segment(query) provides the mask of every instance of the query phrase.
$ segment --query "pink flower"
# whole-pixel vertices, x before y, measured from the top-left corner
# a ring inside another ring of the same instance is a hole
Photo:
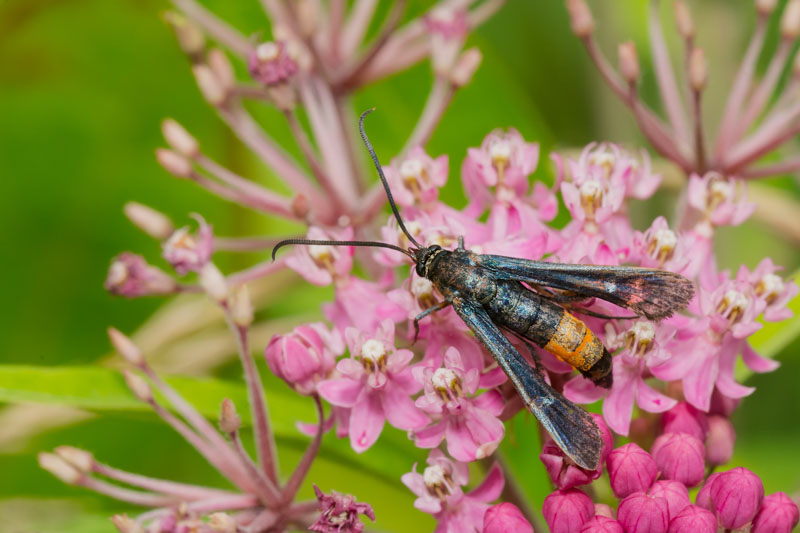
[[[402,320],[405,314],[403,309],[386,298],[384,285],[379,283],[364,280],[354,276],[347,276],[336,280],[336,289],[334,301],[321,306],[324,316],[341,331],[346,331],[347,327],[354,326],[362,332],[374,332],[383,320],[388,319],[394,322]]]
[[[358,519],[358,515],[362,514],[375,521],[374,511],[368,503],[357,503],[353,495],[347,495],[332,491],[330,495],[324,494],[317,486],[313,485],[316,496],[318,500],[321,514],[315,523],[308,530],[323,533],[361,533],[365,525]]]
[[[624,530],[619,521],[609,517],[600,515],[596,515],[583,524],[580,530],[580,533],[624,533]]]
[[[501,469],[496,465],[492,466],[483,482],[469,493],[464,493],[461,487],[468,482],[469,474],[467,464],[449,460],[439,449],[433,449],[427,460],[428,465],[422,474],[417,473],[415,464],[412,472],[404,474],[401,480],[417,497],[413,505],[421,511],[432,514],[438,523],[435,533],[479,532],[484,522],[484,518],[490,502],[498,498],[504,485],[504,481]]]
[[[751,522],[755,516],[764,498],[764,488],[762,482],[754,473],[743,467],[738,467],[708,478],[706,485],[708,489],[707,494],[711,509],[717,516],[721,526],[728,529],[737,529]],[[699,493],[696,501],[700,504],[701,494]]]
[[[607,458],[607,467],[612,489],[616,497],[621,499],[637,491],[646,491],[653,483],[658,473],[658,467],[654,459],[645,451],[635,443],[629,443],[612,451]]]
[[[317,285],[330,285],[335,279],[347,276],[352,268],[354,247],[318,245],[309,246],[296,246],[287,259],[286,264],[311,283]],[[353,236],[352,228],[347,228],[339,232],[328,232],[312,225],[308,231],[306,238],[316,240],[351,240]]]
[[[533,527],[518,508],[511,503],[504,502],[496,505],[489,508],[484,516],[483,527],[483,533],[533,533]]]
[[[679,481],[689,487],[695,486],[702,482],[705,474],[705,451],[702,441],[691,435],[684,433],[665,433],[657,438],[651,449],[652,456],[655,460],[664,479]]]
[[[658,216],[644,233],[635,232],[634,241],[634,252],[631,260],[644,267],[663,269],[690,276],[689,269],[693,255],[697,254],[697,250],[691,246],[691,239],[676,233],[670,229],[666,220],[663,216]]]
[[[298,326],[292,333],[285,335],[275,335],[265,349],[265,357],[270,370],[300,394],[309,395],[315,391],[317,382],[328,377],[335,365],[335,357],[344,353],[344,342],[338,330],[329,331],[322,322]]]
[[[415,445],[424,448],[434,448],[446,437],[448,452],[458,461],[471,461],[480,459],[492,454],[504,435],[504,425],[497,417],[502,413],[504,406],[503,397],[494,389],[472,398],[479,386],[480,376],[478,369],[465,370],[459,351],[451,347],[444,355],[444,367],[436,369],[429,367],[416,367],[413,372],[415,377],[424,387],[424,394],[417,398],[415,405],[423,411],[436,417],[438,421],[426,428],[414,432]]]
[[[467,35],[469,27],[466,10],[454,6],[438,5],[423,18],[430,39],[431,57],[435,74],[443,76],[447,75],[455,66]]]
[[[746,201],[746,183],[742,180],[723,176],[716,172],[709,172],[701,177],[696,174],[690,176],[687,195],[689,204],[701,213],[703,220],[700,224],[709,224],[713,226],[735,226],[740,224],[750,216],[755,209],[755,204]]]
[[[552,481],[559,489],[564,490],[590,483],[602,474],[602,463],[592,472],[579,467],[565,455],[563,451],[549,438],[545,444],[539,457],[543,463]],[[599,415],[591,414],[600,430],[603,441],[602,457],[606,458],[613,448],[613,438],[603,419]]]
[[[727,417],[717,415],[713,415],[708,417],[709,427],[709,431],[705,441],[706,459],[710,466],[717,466],[726,464],[732,458],[736,434],[733,425]]]
[[[174,279],[160,269],[148,264],[144,258],[140,255],[129,252],[124,252],[113,259],[105,281],[105,287],[110,293],[130,298],[134,297],[174,293],[178,286]]]
[[[420,386],[414,379],[408,365],[413,356],[410,350],[396,350],[394,346],[394,324],[386,319],[373,337],[366,338],[353,328],[346,330],[346,337],[351,357],[339,361],[336,368],[343,377],[319,382],[317,388],[320,395],[334,405],[351,409],[349,431],[351,445],[355,451],[361,453],[374,444],[381,432],[386,420],[395,427],[406,430],[418,429],[427,424],[428,418],[416,408],[410,396],[419,390]]]
[[[685,402],[680,402],[674,407],[663,414],[661,420],[664,433],[685,433],[693,436],[700,440],[705,440],[707,434],[709,430],[709,422],[706,414],[698,410],[691,405]]]
[[[557,490],[546,497],[542,505],[542,514],[550,529],[551,533],[571,533],[577,531],[594,515],[594,509],[591,498],[583,492],[575,488],[564,491]]]
[[[618,511],[618,519],[626,533],[666,533],[669,525],[669,513],[667,501],[663,498],[646,494],[640,491],[629,495],[620,503]]]
[[[677,516],[683,509],[691,504],[687,487],[678,481],[666,480],[661,480],[654,483],[647,492],[649,495],[663,498],[667,502],[670,517]]]
[[[718,529],[716,517],[710,511],[694,505],[688,505],[676,515],[671,518],[669,525],[668,533],[716,533]]]
[[[298,66],[285,42],[265,42],[257,46],[248,54],[248,71],[254,80],[268,86],[279,85],[288,81],[298,70]]]
[[[781,268],[776,266],[770,258],[764,258],[748,277],[748,281],[753,287],[755,296],[766,303],[763,313],[764,319],[771,322],[780,321],[790,318],[793,313],[787,306],[788,302],[796,296],[800,288],[794,281],[786,281],[775,273]]]
[[[199,272],[209,261],[213,251],[213,233],[211,228],[200,215],[192,215],[198,221],[198,230],[193,236],[187,226],[177,230],[163,243],[163,256],[173,267],[179,275],[185,275],[190,271]]]
[[[790,499],[784,492],[778,492],[764,497],[759,511],[753,521],[752,528],[752,533],[790,533],[798,523],[800,516],[797,504]]]
[[[402,161],[393,160],[390,166],[385,168],[385,173],[397,205],[407,207],[415,205],[424,208],[429,207],[438,198],[438,189],[446,184],[448,176],[448,155],[443,155],[433,159],[420,147],[414,147],[407,153]]]
[[[660,174],[653,174],[651,170],[650,159],[646,151],[641,151],[643,163],[640,163],[624,150],[612,143],[591,143],[583,149],[577,161],[568,159],[567,163],[572,181],[579,184],[589,181],[618,181],[623,184],[623,191],[626,197],[634,197],[640,199],[650,198],[658,187],[662,178]]]

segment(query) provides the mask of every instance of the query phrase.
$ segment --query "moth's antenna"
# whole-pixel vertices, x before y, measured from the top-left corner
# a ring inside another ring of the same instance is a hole
[[[366,116],[375,110],[375,108],[371,108],[362,113],[359,120],[359,130],[363,141],[371,157],[387,195],[388,200],[395,217],[401,229],[411,242],[419,249],[425,248],[417,242],[407,229],[400,215],[395,203],[387,181],[380,163],[374,150],[366,134],[364,127],[364,120]]]
[[[386,243],[371,241],[348,241],[326,240],[314,240],[298,238],[296,239],[286,239],[276,244],[272,252],[272,259],[275,260],[276,252],[284,246],[297,244],[304,245],[317,245],[340,246],[378,247],[391,249],[403,253],[415,261],[415,256],[409,251],[398,246]]]

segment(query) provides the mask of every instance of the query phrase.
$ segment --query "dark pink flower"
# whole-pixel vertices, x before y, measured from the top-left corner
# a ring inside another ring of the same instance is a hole
[[[319,503],[321,514],[315,523],[308,530],[323,533],[361,533],[365,525],[359,520],[358,515],[362,514],[375,521],[374,511],[368,503],[357,503],[354,496],[342,494],[332,490],[330,495],[323,493],[317,486],[313,485],[314,490]]]
[[[710,466],[717,466],[726,464],[732,458],[736,436],[734,426],[727,417],[716,415],[708,416],[709,427],[709,431],[705,441],[706,459]]]
[[[687,506],[691,505],[687,487],[683,484],[677,481],[667,480],[661,480],[655,482],[648,491],[648,495],[664,498],[667,503],[670,517],[676,516]]]
[[[285,83],[298,71],[298,65],[285,42],[264,42],[255,47],[248,55],[248,69],[251,76],[254,80],[268,86],[273,86]]]
[[[578,489],[570,489],[565,491],[557,490],[546,497],[542,506],[542,514],[550,529],[551,533],[571,533],[577,531],[594,515],[594,508],[591,498]]]
[[[626,533],[666,533],[669,525],[669,513],[667,501],[663,498],[649,495],[640,491],[629,495],[620,503],[618,511],[617,518],[622,525]]]
[[[296,327],[291,334],[273,336],[265,351],[265,357],[270,370],[300,394],[308,395],[315,391],[317,382],[328,377],[335,365],[335,358],[344,352],[344,341],[337,329],[330,331],[323,323],[319,322]]]
[[[585,522],[579,531],[582,533],[625,533],[625,532],[621,524],[615,519],[606,516],[596,515],[586,522]]]
[[[563,450],[554,443],[552,439],[548,439],[539,457],[543,463],[552,481],[557,488],[564,490],[590,483],[602,474],[602,460],[596,469],[591,471],[583,469],[578,466],[564,454]],[[603,441],[602,459],[606,458],[613,448],[613,437],[601,416],[592,413],[593,418],[599,427]]]
[[[484,516],[483,525],[483,533],[533,533],[533,527],[518,508],[511,503],[504,502],[496,505],[489,508]]]
[[[790,533],[798,523],[800,519],[800,515],[797,504],[793,501],[783,492],[778,492],[769,495],[764,498],[759,511],[753,521],[752,529],[752,533]]]
[[[449,460],[439,449],[433,449],[427,460],[428,465],[422,474],[417,473],[415,464],[413,471],[402,476],[402,482],[417,496],[414,505],[419,510],[433,515],[437,522],[436,533],[455,532],[480,532],[489,503],[497,499],[501,493],[504,483],[502,472],[498,465],[493,465],[486,477],[480,485],[468,493],[464,493],[461,487],[469,481],[469,472],[466,464]]]
[[[435,202],[438,196],[438,189],[445,185],[448,177],[448,155],[443,155],[433,159],[420,147],[413,147],[404,157],[402,161],[393,160],[390,165],[384,169],[395,200],[398,206],[410,207],[415,205],[424,208]]]
[[[174,279],[160,269],[148,264],[144,258],[140,255],[129,252],[124,252],[113,259],[105,281],[105,287],[110,293],[130,298],[134,297],[174,293],[177,288],[177,284]]]
[[[662,478],[681,482],[688,487],[695,486],[702,482],[705,474],[705,450],[702,441],[691,435],[684,433],[665,433],[657,438],[651,449],[651,453],[659,468]]]
[[[681,510],[678,514],[672,517],[669,524],[668,533],[716,533],[718,529],[716,517],[710,511],[694,505],[688,505]]]
[[[198,223],[198,231],[193,235],[187,226],[174,231],[170,237],[163,244],[163,256],[173,267],[179,275],[184,275],[191,271],[198,272],[208,263],[213,251],[213,233],[211,228],[200,215],[194,215]]]
[[[653,457],[635,443],[628,443],[612,451],[607,458],[607,466],[612,490],[617,498],[621,499],[637,491],[646,491],[653,483],[658,473],[658,467]]]
[[[693,436],[700,440],[705,440],[707,434],[709,430],[709,424],[707,415],[686,402],[680,402],[674,407],[663,414],[661,420],[664,433],[685,433]]]
[[[349,428],[350,441],[354,450],[360,453],[372,446],[382,431],[385,421],[400,429],[409,430],[418,429],[427,424],[428,418],[415,406],[410,396],[419,390],[420,386],[414,379],[408,365],[414,354],[409,350],[396,350],[394,346],[394,324],[386,319],[373,337],[365,337],[352,327],[345,334],[351,357],[339,361],[336,368],[342,377],[322,381],[317,384],[317,390],[321,396],[334,405],[351,409]]]
[[[486,457],[494,452],[504,435],[504,425],[498,418],[504,407],[502,395],[496,390],[487,391],[477,397],[473,397],[479,386],[480,374],[476,368],[466,370],[459,351],[451,346],[444,355],[444,367],[435,369],[427,366],[418,366],[413,371],[414,376],[424,388],[424,393],[416,399],[415,406],[438,419],[432,425],[414,432],[415,445],[422,448],[433,448],[446,438],[448,451],[454,459],[467,462]]]
[[[708,496],[711,508],[716,514],[722,527],[730,529],[736,529],[744,526],[753,520],[764,498],[764,490],[763,483],[754,473],[743,467],[738,467],[722,473],[707,481],[708,489]],[[698,504],[700,501],[701,494],[698,493]]]

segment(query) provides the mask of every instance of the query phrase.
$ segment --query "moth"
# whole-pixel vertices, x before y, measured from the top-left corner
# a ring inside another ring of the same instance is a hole
[[[580,299],[598,298],[632,311],[635,315],[653,320],[663,319],[686,306],[693,296],[693,285],[688,279],[672,272],[636,267],[563,264],[494,255],[473,253],[465,248],[463,236],[459,237],[457,249],[447,250],[438,245],[422,246],[408,231],[397,208],[381,165],[364,129],[364,119],[371,109],[361,115],[359,123],[360,134],[372,159],[399,227],[411,244],[407,249],[387,243],[368,241],[321,241],[305,239],[288,239],[277,244],[273,250],[273,258],[280,247],[291,244],[382,247],[404,253],[414,261],[417,275],[429,279],[445,299],[415,317],[414,324],[417,333],[419,320],[450,305],[505,372],[525,404],[569,458],[581,467],[592,470],[598,467],[601,457],[602,441],[598,427],[587,412],[567,399],[548,384],[538,368],[530,365],[502,331],[508,332],[524,342],[536,361],[536,355],[531,343],[541,347],[572,366],[597,385],[608,388],[612,385],[611,355],[599,339],[584,323],[564,307]]]

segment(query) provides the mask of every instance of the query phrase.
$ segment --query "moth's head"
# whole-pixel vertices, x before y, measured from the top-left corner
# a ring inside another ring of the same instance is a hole
[[[414,250],[416,265],[416,271],[419,276],[427,278],[427,275],[429,271],[430,262],[442,249],[442,247],[438,245],[432,245],[427,247]]]

